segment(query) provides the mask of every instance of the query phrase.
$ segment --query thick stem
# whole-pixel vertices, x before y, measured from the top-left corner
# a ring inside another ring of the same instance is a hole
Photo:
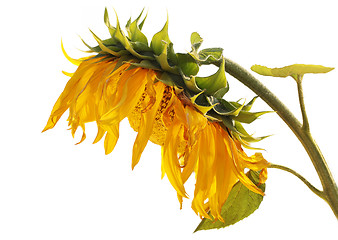
[[[246,70],[242,67],[228,59],[225,59],[225,71],[237,79],[253,91],[275,111],[289,127],[297,137],[302,144],[309,156],[319,176],[323,189],[324,196],[338,220],[338,189],[336,184],[325,160],[320,150],[309,132],[303,130],[302,125],[282,102],[268,89],[259,81]]]

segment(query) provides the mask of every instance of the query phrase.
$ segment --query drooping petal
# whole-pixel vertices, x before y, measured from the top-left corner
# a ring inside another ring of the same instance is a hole
[[[97,67],[91,64],[91,60],[87,60],[89,61],[82,62],[77,70],[72,77],[67,83],[63,91],[56,102],[53,108],[49,119],[43,131],[45,131],[54,127],[63,114],[69,107],[74,96],[81,91],[86,84],[93,72],[89,70]]]
[[[104,143],[105,153],[107,155],[111,153],[115,147],[119,137],[119,125],[112,125],[109,130],[106,134]]]
[[[113,108],[108,112],[101,117],[100,121],[104,124],[112,124],[117,123],[129,115],[129,114],[133,109],[136,105],[142,94],[143,94],[146,83],[146,78],[147,70],[143,70],[139,69],[135,74],[129,77],[126,81],[122,91],[118,92],[121,95],[119,100]]]
[[[194,198],[192,202],[192,208],[202,216],[209,218],[207,212],[205,201],[207,198],[210,192],[214,176],[215,176],[214,159],[215,161],[215,143],[212,134],[210,123],[208,123],[204,130],[201,133],[199,141],[199,158],[196,173],[196,182],[194,194]]]
[[[155,116],[161,102],[165,85],[160,82],[159,81],[155,87],[156,97],[156,98],[155,102],[150,109],[141,115],[141,121],[139,129],[138,134],[134,143],[133,149],[132,162],[132,169],[134,168],[139,161],[142,153],[152,133],[155,120]]]
[[[181,172],[179,165],[178,156],[177,158],[179,143],[179,137],[178,137],[182,130],[182,125],[178,123],[173,123],[168,129],[165,142],[163,147],[163,151],[162,160],[163,170],[166,174],[171,184],[175,189],[179,195],[183,197],[187,197],[187,195],[183,183]]]

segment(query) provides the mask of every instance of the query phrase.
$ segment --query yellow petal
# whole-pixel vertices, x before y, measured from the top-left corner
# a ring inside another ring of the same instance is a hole
[[[130,114],[130,113],[136,105],[144,91],[145,86],[146,82],[146,75],[148,70],[141,69],[127,79],[122,91],[119,92],[120,98],[116,105],[108,112],[101,117],[100,121],[105,124],[115,124],[119,122]]]
[[[172,124],[169,128],[167,132],[166,139],[163,148],[163,158],[162,160],[163,168],[170,182],[177,192],[177,193],[183,197],[187,197],[183,183],[177,155],[178,153],[179,137],[178,137],[181,131],[182,125],[176,122]]]
[[[119,126],[117,125],[118,126],[113,126],[114,130],[107,132],[104,143],[105,153],[107,155],[111,153],[115,147],[119,137]],[[113,133],[114,132],[116,133]]]
[[[161,102],[165,85],[160,82],[158,82],[158,83],[155,90],[157,94],[155,103],[154,104],[151,109],[150,109],[141,116],[141,121],[137,136],[135,142],[134,141],[132,160],[132,169],[134,168],[139,161],[142,153],[152,133],[153,129],[153,125],[155,120],[155,116]]]
[[[73,64],[77,66],[79,66],[82,62],[82,60],[74,59],[69,56],[66,52],[64,48],[62,40],[61,41],[61,48],[64,55],[67,59],[69,61]]]

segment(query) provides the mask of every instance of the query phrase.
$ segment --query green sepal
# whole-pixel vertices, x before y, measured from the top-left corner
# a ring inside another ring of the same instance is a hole
[[[221,211],[221,215],[224,221],[224,223],[219,220],[215,221],[210,214],[211,219],[204,218],[195,230],[194,232],[201,230],[217,229],[226,227],[234,224],[247,217],[251,214],[258,209],[263,199],[262,195],[252,192],[239,181],[233,186],[225,203],[222,207]],[[250,170],[247,174],[248,178],[259,188],[265,193],[266,184],[259,184],[259,172],[254,171]]]
[[[223,49],[221,48],[208,48],[201,50],[198,54],[197,59],[200,63],[201,64],[212,64],[223,61],[222,60],[223,53]]]
[[[86,52],[90,53],[94,52],[98,53],[102,51],[100,47],[98,46],[92,47],[88,44],[81,38],[80,38],[84,45],[89,49],[91,50],[85,51]]]
[[[195,60],[191,55],[187,54],[178,53],[176,54],[178,62],[178,67],[181,69],[185,76],[191,77],[192,76],[196,76],[199,71],[199,67]]]
[[[253,97],[251,101],[243,107],[243,111],[250,111],[254,103],[258,97],[259,96],[254,96],[256,97]]]
[[[245,141],[242,136],[241,136],[237,133],[233,133],[233,136],[241,143],[242,147],[247,148],[245,149],[256,150],[263,150],[265,149],[255,147],[251,147],[253,146],[249,145],[249,142]]]
[[[148,56],[144,54],[143,53],[141,54],[141,52],[146,52],[151,52],[151,50],[149,46],[141,42],[131,42],[131,45],[133,49],[137,52],[140,52],[141,55],[144,56]],[[149,56],[149,57],[153,58],[152,54],[150,55]]]
[[[221,88],[214,93],[213,96],[220,99],[224,97],[223,96],[229,91],[229,84],[228,81],[226,87]]]
[[[125,54],[126,52],[115,51],[105,45],[99,37],[97,37],[90,29],[90,31],[92,34],[94,38],[97,42],[100,48],[103,52],[108,53],[114,56],[119,57]]]
[[[210,104],[210,103],[207,96],[204,95],[204,91],[202,91],[198,93],[191,97],[190,96],[190,100],[197,109],[204,115],[205,115],[215,107],[218,103],[212,104]],[[212,120],[215,120],[215,118],[212,118]],[[211,114],[210,116],[212,117]]]
[[[238,121],[244,123],[248,123],[248,124],[253,122],[254,121],[260,116],[267,113],[271,113],[274,111],[267,111],[257,112],[253,112],[241,111],[238,116],[232,117],[235,121]]]
[[[146,15],[142,21],[138,26],[140,30],[142,30],[144,23],[147,17],[147,13]],[[143,13],[143,10],[142,11]]]
[[[133,60],[135,58],[131,55],[124,55],[119,58],[118,59],[118,60],[113,70],[111,71],[113,72],[115,71],[125,63],[125,62],[129,62]]]
[[[224,127],[222,128],[226,130],[227,129],[231,130],[232,132],[236,132],[240,134],[234,126],[234,121],[228,116],[224,116],[218,115],[222,121],[223,125],[221,124],[222,127]]]
[[[201,89],[205,89],[205,93],[209,95],[213,95],[219,90],[223,88],[227,87],[227,82],[225,72],[225,62],[224,57],[222,61],[222,62],[217,72],[214,74],[210,76],[206,77],[196,77],[196,82],[199,88]]]
[[[148,42],[147,38],[141,31],[139,27],[138,23],[143,13],[144,9],[143,9],[138,17],[132,22],[128,21],[127,26],[126,24],[126,29],[128,33],[129,38],[131,42],[138,42],[142,43],[147,46],[148,46]]]
[[[189,90],[195,93],[196,93],[202,92],[202,90],[198,87],[196,83],[195,76],[193,76],[190,78],[186,76],[185,76],[183,72],[180,72],[182,77],[184,81],[186,86],[188,89]],[[179,70],[181,71],[180,68]]]
[[[174,87],[175,86],[182,89],[186,87],[185,86],[184,82],[180,76],[178,75],[167,72],[165,72],[161,71],[163,72],[158,76],[156,76],[156,78],[157,80],[162,82],[167,85],[170,86]]]
[[[117,23],[116,30],[114,34],[113,38],[117,39],[125,48],[127,50],[133,55],[138,58],[143,59],[152,60],[155,59],[151,56],[142,55],[135,51],[132,46],[130,41],[129,40],[125,35],[121,29],[117,14],[116,15]]]
[[[194,53],[196,53],[201,45],[203,41],[203,37],[202,39],[199,34],[197,32],[193,32],[191,35],[190,40],[193,54]]]
[[[161,76],[156,76],[156,80],[157,80],[163,83],[168,86],[172,86],[171,87],[175,86],[175,84],[172,78],[168,73],[164,72],[163,72],[159,75]]]
[[[119,42],[118,40],[114,38],[115,33],[116,29],[116,28],[111,25],[109,20],[109,16],[108,13],[107,8],[105,8],[104,17],[104,22],[107,27],[110,34],[112,38],[111,39],[112,42],[114,42],[114,44],[118,44]]]
[[[150,69],[158,71],[161,71],[161,68],[157,62],[148,60],[143,60],[138,63],[136,62],[129,62],[130,64],[134,66],[143,68]]]
[[[168,31],[168,17],[167,15],[167,20],[164,26],[161,31],[160,31],[153,36],[150,46],[154,53],[158,56],[163,53],[163,49],[171,42],[169,38]]]
[[[176,66],[172,66],[168,61],[168,45],[169,44],[165,43],[163,49],[163,50],[161,54],[157,56],[155,54],[155,57],[156,61],[160,64],[161,68],[165,71],[167,71],[171,73],[178,74],[179,72]],[[170,45],[170,48],[172,48],[172,45]]]
[[[208,100],[211,105],[214,105],[216,106],[212,109],[218,114],[224,116],[238,116],[244,106],[244,104],[238,107],[229,107],[231,105],[226,100],[222,99],[218,99],[211,96],[212,97],[207,97]],[[218,104],[216,105],[214,104]],[[230,108],[230,110],[228,109]]]
[[[247,142],[254,143],[254,142],[258,142],[270,136],[272,136],[271,135],[260,137],[254,137],[248,133],[240,122],[236,121],[234,121],[235,127],[241,135],[240,138]]]

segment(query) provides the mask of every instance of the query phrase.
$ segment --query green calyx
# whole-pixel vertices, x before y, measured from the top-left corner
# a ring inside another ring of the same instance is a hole
[[[168,32],[168,18],[162,29],[153,36],[150,44],[147,38],[141,31],[147,16],[141,20],[143,10],[135,20],[129,19],[125,27],[127,32],[125,34],[122,29],[116,13],[116,27],[112,26],[110,22],[107,9],[105,9],[104,20],[111,37],[107,39],[102,40],[91,31],[98,45],[94,47],[90,46],[83,41],[85,45],[89,48],[89,52],[94,52],[101,56],[120,58],[120,65],[126,62],[130,63],[131,67],[139,67],[151,69],[157,72],[157,79],[167,85],[176,87],[183,89],[194,105],[198,109],[210,120],[220,122],[221,125],[231,130],[236,138],[242,142],[244,146],[248,146],[248,142],[257,142],[265,137],[255,138],[248,134],[240,123],[250,123],[266,112],[259,112],[253,113],[249,111],[257,96],[247,104],[241,104],[237,102],[228,102],[222,98],[229,90],[229,85],[226,78],[225,69],[225,64],[222,48],[210,48],[199,50],[203,41],[201,37],[197,32],[193,32],[190,39],[191,43],[191,51],[188,53],[175,53],[172,42],[170,40]],[[197,76],[200,68],[211,64],[219,67],[216,73],[206,77],[201,77]]]

